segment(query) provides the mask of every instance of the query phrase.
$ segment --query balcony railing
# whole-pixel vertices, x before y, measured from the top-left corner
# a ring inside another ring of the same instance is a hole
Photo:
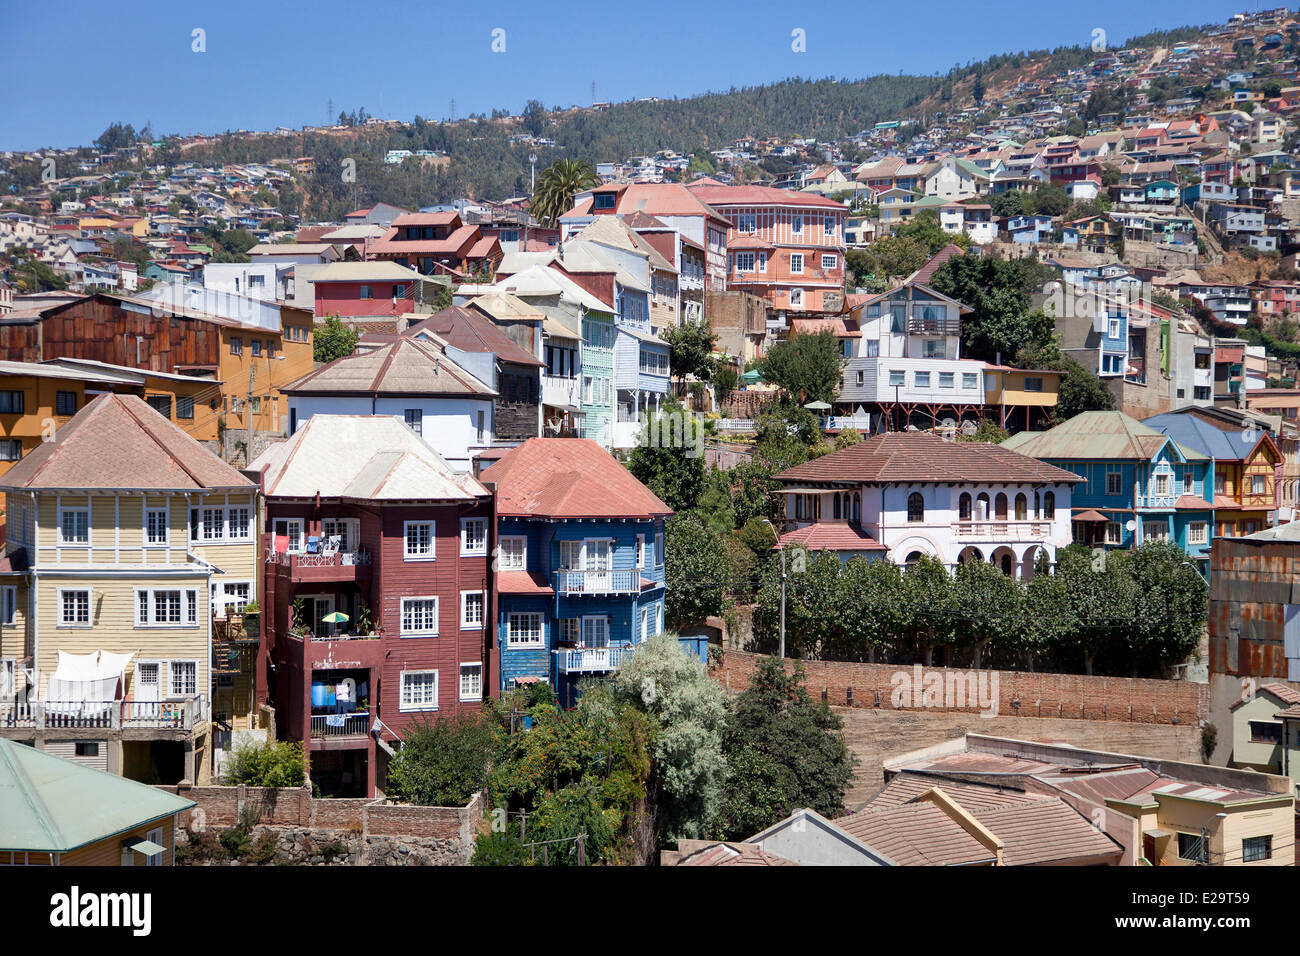
[[[370,712],[355,712],[347,714],[327,715],[311,714],[310,737],[364,736],[369,733],[371,722]]]
[[[580,673],[603,672],[615,670],[635,651],[636,645],[617,645],[602,647],[584,647],[555,650],[558,671],[562,673]]]
[[[330,552],[310,553],[267,551],[266,561],[296,568],[301,567],[321,568],[357,566],[368,566],[371,562],[371,553],[363,550]]]
[[[1005,540],[1020,540],[1046,537],[1051,533],[1052,520],[1032,520],[1000,519],[960,521],[954,523],[954,532],[958,538],[971,538]]]
[[[616,570],[565,570],[556,572],[556,593],[567,595],[580,594],[607,594],[638,593],[640,589],[640,572],[635,569],[620,569]]]
[[[147,729],[192,730],[195,725],[208,719],[208,706],[204,694],[173,701],[45,701],[0,703],[0,728],[63,729],[97,728],[114,730],[143,728]]]

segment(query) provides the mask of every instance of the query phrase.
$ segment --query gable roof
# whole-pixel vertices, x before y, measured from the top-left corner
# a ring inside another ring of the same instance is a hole
[[[417,336],[424,332],[430,332],[455,348],[468,352],[491,352],[500,361],[517,365],[541,367],[545,364],[519,345],[482,313],[472,309],[453,306],[434,314],[410,326],[403,332],[404,336]]]
[[[998,445],[975,442],[951,442],[937,436],[921,433],[891,433],[868,438],[858,444],[786,470],[775,476],[780,481],[879,482],[900,481],[923,482],[977,482],[1076,483],[1083,480],[1074,474]]]
[[[690,190],[704,202],[715,208],[735,205],[750,206],[764,206],[773,205],[799,207],[816,207],[828,210],[847,211],[847,206],[816,193],[786,190],[770,187],[749,185],[741,186],[711,185],[698,183],[689,185]]]
[[[672,510],[593,440],[579,438],[530,438],[479,474],[484,483],[496,483],[497,514],[504,517],[642,519],[672,515]]]
[[[445,395],[489,398],[498,393],[454,362],[439,345],[424,338],[404,336],[380,348],[339,358],[280,389],[287,393]]]
[[[200,490],[222,488],[252,489],[253,483],[139,398],[132,395],[103,394],[86,405],[48,441],[41,442],[0,479],[2,489],[71,489]]]
[[[1247,460],[1261,444],[1272,453],[1274,462],[1280,460],[1278,449],[1268,434],[1257,429],[1226,430],[1216,427],[1206,420],[1190,414],[1165,413],[1144,419],[1143,423],[1173,438],[1183,449],[1191,449],[1220,461]]]
[[[1166,434],[1119,411],[1085,411],[1045,432],[1020,432],[1003,442],[1002,447],[1041,459],[1129,460],[1149,461],[1155,458],[1167,444],[1172,444],[1177,454],[1186,459],[1205,459],[1205,454],[1181,446]]]
[[[465,501],[490,495],[472,476],[455,472],[435,450],[403,422],[392,416],[315,414],[304,422],[290,438],[272,445],[250,464],[250,470],[264,472],[264,490],[267,497],[296,498],[328,497],[365,501]]]
[[[0,821],[0,850],[63,853],[113,836],[196,806],[195,802],[135,781],[86,766],[7,739],[0,739]]]

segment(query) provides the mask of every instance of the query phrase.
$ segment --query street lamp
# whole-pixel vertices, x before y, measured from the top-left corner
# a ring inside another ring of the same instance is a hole
[[[783,546],[780,541],[780,537],[771,521],[766,518],[761,519],[772,531],[777,540],[777,544],[781,562],[781,588],[780,611],[779,646],[779,656],[785,658],[785,621],[786,599],[786,582],[787,578],[786,565]]]

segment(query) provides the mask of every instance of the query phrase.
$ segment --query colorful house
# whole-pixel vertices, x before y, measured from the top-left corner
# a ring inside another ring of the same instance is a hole
[[[1021,432],[1002,442],[1002,446],[1068,470],[1085,480],[1073,490],[1074,541],[1106,548],[1129,548],[1154,540],[1174,541],[1196,560],[1208,561],[1211,529],[1214,517],[1212,459],[1201,452],[1183,446],[1168,435],[1119,411],[1089,411],[1078,415],[1045,432]]]
[[[481,481],[495,487],[497,520],[497,633],[501,689],[542,680],[556,688],[566,707],[578,697],[577,680],[613,672],[638,644],[664,629],[664,521],[672,511],[595,442],[585,439],[539,438],[522,443],[480,474]]]

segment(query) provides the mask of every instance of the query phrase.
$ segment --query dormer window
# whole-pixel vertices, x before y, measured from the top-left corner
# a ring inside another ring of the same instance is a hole
[[[598,209],[607,210],[615,208],[615,194],[611,192],[605,193],[597,193],[594,197],[594,208]]]

